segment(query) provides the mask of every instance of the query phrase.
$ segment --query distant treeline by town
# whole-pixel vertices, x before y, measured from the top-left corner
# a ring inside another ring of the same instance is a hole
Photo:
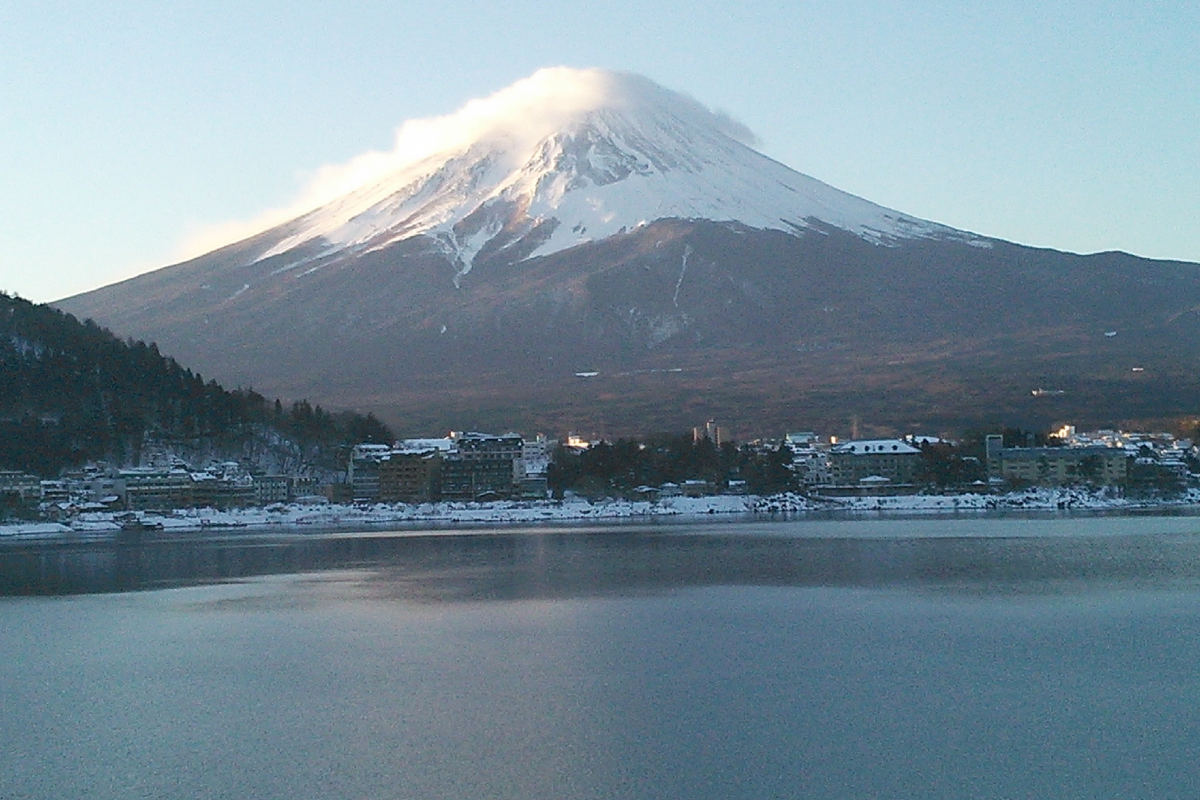
[[[366,441],[391,442],[393,433],[375,417],[346,412],[332,413],[303,401],[286,406],[248,389],[229,390],[162,355],[154,344],[122,340],[90,320],[82,321],[55,309],[0,292],[0,469],[16,469],[50,477],[65,468],[93,460],[109,459],[121,463],[137,462],[140,449],[149,441],[234,449],[249,436],[272,438],[332,463],[341,446]]]
[[[586,449],[559,448],[547,474],[549,488],[559,496],[567,489],[583,495],[636,495],[638,487],[658,487],[665,483],[683,484],[688,481],[702,481],[717,490],[741,481],[749,494],[769,494],[799,489],[801,482],[792,467],[794,452],[785,444],[741,444],[727,441],[718,445],[711,438],[689,434],[665,434],[597,443]],[[1002,435],[1005,446],[1057,446],[1063,443],[1046,434],[1012,427],[996,427],[968,432],[959,443],[931,442],[920,443],[920,462],[914,477],[920,485],[945,488],[966,486],[987,478],[983,468],[985,437],[992,432]]]
[[[630,493],[643,486],[656,487],[669,482],[703,481],[715,487],[727,485],[731,481],[744,481],[747,491],[758,494],[786,491],[794,487],[794,477],[790,469],[794,453],[785,446],[757,448],[726,442],[719,445],[706,436],[696,437],[690,434],[657,434],[643,439],[620,439],[613,443],[601,442],[581,451],[564,448],[558,449],[547,473],[549,487],[557,494],[569,489],[583,494]]]

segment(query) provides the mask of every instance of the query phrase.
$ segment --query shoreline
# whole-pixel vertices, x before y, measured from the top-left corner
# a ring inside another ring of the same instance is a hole
[[[141,530],[158,539],[198,533],[338,532],[356,529],[368,531],[389,525],[436,530],[438,526],[500,528],[516,525],[540,525],[670,521],[684,523],[744,518],[746,522],[785,518],[792,520],[854,518],[870,515],[926,517],[975,516],[1014,513],[1046,513],[1177,512],[1200,507],[1200,490],[1193,489],[1171,500],[1131,500],[1108,492],[1065,488],[1041,488],[996,495],[972,494],[810,498],[799,495],[674,497],[657,501],[604,500],[592,502],[579,498],[556,500],[428,503],[424,504],[322,505],[276,504],[262,508],[229,509],[180,509],[169,513],[135,512]],[[88,512],[66,523],[37,521],[0,523],[0,542],[107,540],[129,531],[116,519],[129,512]]]

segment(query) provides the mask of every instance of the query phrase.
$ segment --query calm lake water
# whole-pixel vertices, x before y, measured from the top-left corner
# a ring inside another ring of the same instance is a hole
[[[0,767],[2,798],[1036,798],[1195,798],[1200,784],[1200,517],[1082,517],[826,521],[522,530],[441,536],[425,532],[249,537],[121,546],[0,547]]]

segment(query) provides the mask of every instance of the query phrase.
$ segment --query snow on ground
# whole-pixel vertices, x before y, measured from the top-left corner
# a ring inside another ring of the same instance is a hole
[[[998,495],[975,494],[953,495],[914,495],[910,496],[838,498],[831,501],[837,508],[853,511],[898,511],[911,513],[1000,510],[1099,510],[1143,507],[1147,505],[1175,505],[1199,502],[1199,496],[1170,503],[1135,501],[1106,492],[1072,488],[1039,488]]]
[[[520,524],[632,519],[706,517],[710,515],[779,516],[801,517],[811,513],[919,513],[944,514],[998,511],[1095,511],[1200,505],[1200,489],[1189,490],[1183,497],[1168,501],[1134,501],[1110,492],[1068,488],[1042,488],[1004,494],[918,495],[887,497],[810,498],[790,493],[766,497],[744,496],[674,497],[653,502],[604,499],[593,503],[578,497],[560,501],[445,502],[420,504],[328,505],[276,504],[268,507],[219,511],[211,509],[184,509],[162,515],[139,513],[138,517],[146,527],[161,527],[164,534],[226,529],[329,530],[404,523],[486,524]],[[0,525],[0,540],[12,541],[63,538],[106,538],[121,530],[112,512],[92,512],[78,516],[68,524],[44,522],[20,522]]]
[[[0,536],[15,537],[26,539],[58,538],[70,532],[71,528],[58,523],[36,522],[19,522],[0,525]]]

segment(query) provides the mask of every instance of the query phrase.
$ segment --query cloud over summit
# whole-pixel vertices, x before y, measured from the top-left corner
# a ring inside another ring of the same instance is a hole
[[[513,153],[532,150],[540,141],[594,112],[664,112],[714,128],[743,144],[754,145],[758,141],[751,130],[722,112],[712,111],[699,102],[634,73],[587,68],[547,67],[486,97],[471,100],[449,115],[405,121],[396,131],[394,147],[388,152],[368,151],[344,163],[321,166],[296,199],[285,207],[268,210],[251,220],[228,222],[204,227],[181,245],[179,259],[194,257],[305,214],[355,190],[384,179],[400,171],[418,167],[424,161],[458,154],[478,142],[503,141]]]

